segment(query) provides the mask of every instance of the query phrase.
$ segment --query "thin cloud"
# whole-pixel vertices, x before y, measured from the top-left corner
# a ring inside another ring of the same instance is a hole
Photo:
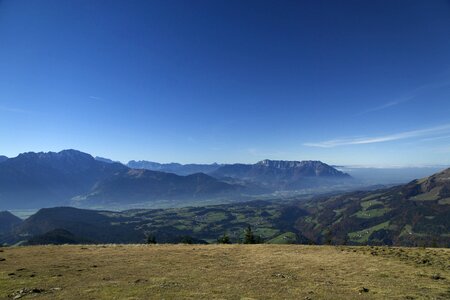
[[[362,115],[368,113],[383,110],[404,103],[411,101],[415,99],[419,96],[425,92],[440,88],[442,88],[450,85],[450,81],[445,81],[447,82],[443,82],[437,83],[424,85],[417,88],[411,91],[411,92],[404,96],[395,100],[391,101],[390,101],[379,106],[368,109],[359,113],[358,115]]]
[[[425,142],[439,140],[446,139],[450,139],[450,135],[443,135],[445,136],[440,136],[428,138],[421,139],[420,141]]]
[[[335,139],[314,143],[305,143],[304,146],[326,148],[331,148],[339,146],[353,145],[368,144],[376,143],[393,141],[412,138],[419,137],[434,136],[436,135],[450,132],[450,124],[440,126],[412,131],[408,131],[394,134],[374,137],[350,138],[339,139]]]
[[[92,96],[89,96],[90,99],[95,100],[103,100],[103,98],[102,97],[94,96],[90,95]]]
[[[15,108],[0,106],[0,111],[16,113],[25,114],[29,114],[33,113],[32,111],[20,109],[19,108]]]
[[[406,102],[410,101],[416,98],[418,96],[416,95],[411,95],[413,96],[406,97],[386,103],[380,106],[369,109],[362,112],[357,115],[362,115],[368,113],[386,109],[400,104]]]

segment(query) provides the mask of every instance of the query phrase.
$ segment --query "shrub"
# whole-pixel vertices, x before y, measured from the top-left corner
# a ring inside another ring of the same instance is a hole
[[[231,241],[228,235],[226,234],[228,233],[224,233],[223,236],[222,236],[217,239],[217,243],[222,244],[231,244]]]
[[[148,235],[147,238],[147,244],[155,244],[157,243],[156,238],[154,235]]]

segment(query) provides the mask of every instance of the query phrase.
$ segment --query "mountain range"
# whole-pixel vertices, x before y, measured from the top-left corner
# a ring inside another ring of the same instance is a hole
[[[19,223],[13,218],[0,216],[0,224],[11,230],[0,235],[0,243],[29,242],[33,244],[66,242],[89,241],[96,243],[144,243],[147,236],[153,236],[159,243],[178,243],[188,236],[197,242],[214,242],[226,232],[230,237],[233,243],[242,241],[245,227],[252,226],[255,233],[264,241],[270,243],[277,242],[327,244],[427,246],[450,247],[450,168],[432,176],[395,187],[373,191],[361,191],[309,198],[298,196],[286,201],[255,201],[222,205],[148,210],[138,209],[119,212],[88,210],[68,207],[62,207],[42,209],[24,221]]]
[[[251,165],[237,164],[231,165],[182,165],[186,174],[196,166],[203,168],[216,168],[213,172],[182,175],[139,168],[132,168],[104,158],[95,158],[89,154],[74,150],[65,150],[60,152],[36,153],[32,152],[22,153],[16,157],[7,159],[0,163],[0,209],[19,209],[71,205],[86,207],[106,207],[126,205],[139,205],[161,201],[177,202],[187,204],[194,200],[231,199],[235,201],[244,196],[268,193],[279,190],[287,190],[320,186],[332,186],[351,177],[321,162],[312,162],[264,161]]]
[[[290,190],[310,188],[314,187],[332,185],[343,183],[350,183],[351,176],[336,169],[320,161],[291,161],[269,160],[264,160],[254,164],[237,164],[223,165],[209,175],[222,179],[232,178],[257,183],[263,186],[268,187],[274,190]]]
[[[94,159],[91,155],[74,150],[65,150],[58,153],[51,152],[45,153],[24,153],[14,158],[8,159],[0,164],[0,208],[34,208],[64,205],[83,205],[89,203],[89,205],[110,204],[116,201],[127,203],[134,201],[141,202],[161,197],[167,199],[215,196],[240,188],[219,181],[207,175],[200,175],[180,176],[173,174],[144,170],[137,170],[131,169],[119,163],[107,163]]]
[[[106,179],[96,183],[88,193],[82,196],[73,197],[73,202],[79,206],[91,206],[116,204],[120,205],[129,204],[135,204],[150,202],[156,200],[167,199],[178,200],[201,199],[207,197],[233,195],[244,187],[223,182],[212,177],[202,173],[198,173],[185,176],[180,176],[176,174],[138,169],[126,169],[115,173]]]
[[[127,168],[120,164],[106,164],[95,160],[88,154],[73,150],[67,150],[56,153],[52,152],[44,153],[38,153],[30,152],[21,154],[14,158],[10,158],[0,164],[0,206],[8,208],[12,206],[16,208],[27,208],[51,206],[64,204],[73,197],[86,192],[96,183],[109,177],[119,171]]]
[[[154,171],[158,171],[172,173],[179,175],[188,175],[198,173],[203,173],[207,174],[212,172],[218,169],[221,165],[216,163],[212,164],[190,164],[168,163],[164,164],[155,162],[147,161],[136,161],[132,160],[127,163],[128,167],[135,169],[146,169]]]
[[[180,175],[187,175],[201,172],[226,181],[237,180],[255,184],[274,190],[287,190],[309,188],[315,186],[339,184],[339,182],[348,183],[350,176],[320,161],[293,161],[271,160],[266,159],[255,164],[186,164],[172,163],[164,164],[148,161],[133,161],[128,162],[127,166],[135,169],[143,169],[173,173]],[[106,162],[107,160],[103,158],[99,158]]]

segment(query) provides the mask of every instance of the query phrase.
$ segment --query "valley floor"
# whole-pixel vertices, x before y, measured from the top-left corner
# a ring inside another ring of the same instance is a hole
[[[450,249],[324,246],[280,245],[79,245],[75,246],[39,246],[0,248],[0,299],[112,299],[318,299],[450,299]]]

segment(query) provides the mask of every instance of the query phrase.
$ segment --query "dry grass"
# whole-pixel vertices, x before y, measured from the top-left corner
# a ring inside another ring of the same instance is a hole
[[[176,299],[184,298],[199,299],[410,299],[450,299],[450,268],[444,263],[450,260],[450,249],[412,249],[402,248],[402,255],[397,255],[401,248],[387,252],[386,248],[278,245],[119,245],[100,246],[42,246],[7,248],[0,250],[0,258],[5,258],[0,263],[0,299],[7,299],[18,295],[26,299]],[[418,264],[418,258],[432,256],[431,264]],[[33,288],[42,289],[32,292]],[[22,293],[17,292],[25,288]]]

